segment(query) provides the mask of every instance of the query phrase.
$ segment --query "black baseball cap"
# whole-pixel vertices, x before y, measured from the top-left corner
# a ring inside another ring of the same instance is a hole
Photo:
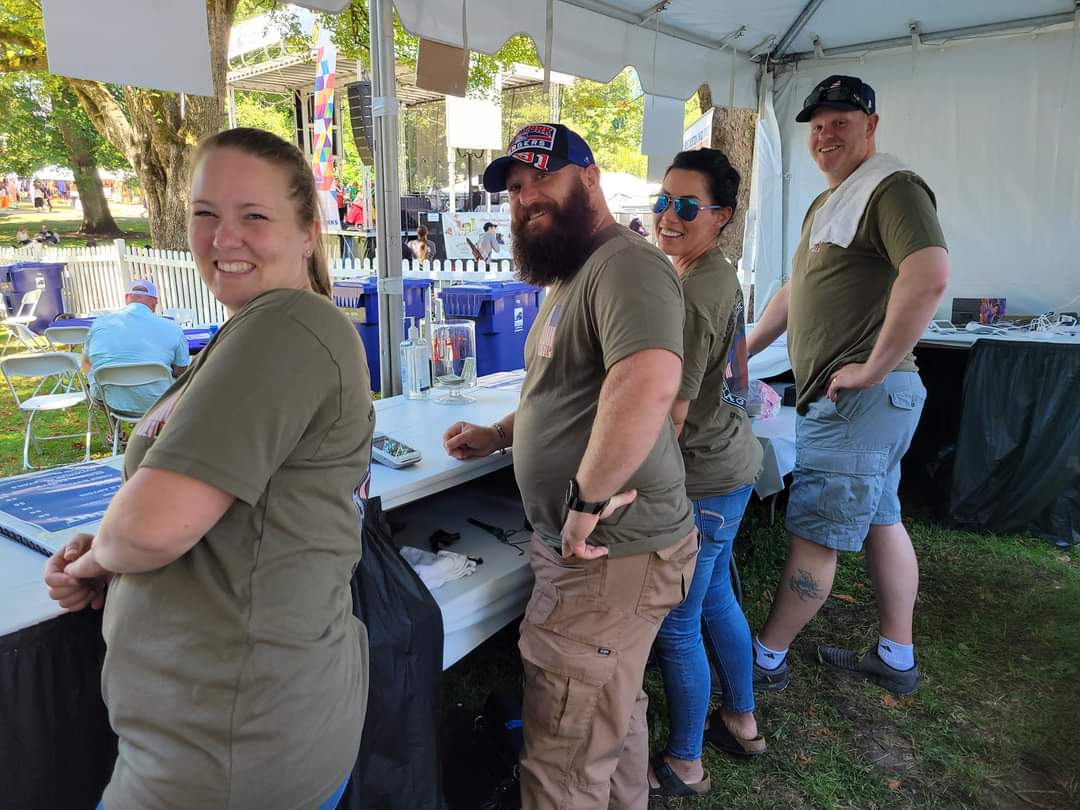
[[[595,163],[590,147],[580,136],[564,125],[551,123],[527,124],[515,134],[507,149],[507,155],[496,159],[486,168],[483,177],[483,184],[486,190],[493,193],[506,190],[506,171],[516,161],[546,172],[557,171],[570,164],[587,167]]]
[[[832,75],[821,81],[805,99],[803,108],[796,117],[798,123],[808,123],[816,109],[821,106],[842,110],[856,110],[871,114],[876,113],[876,99],[874,89],[857,77],[838,75]]]

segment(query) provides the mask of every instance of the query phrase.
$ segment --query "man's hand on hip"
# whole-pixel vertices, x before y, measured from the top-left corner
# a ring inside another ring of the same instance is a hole
[[[865,389],[882,383],[884,379],[864,363],[847,364],[834,372],[830,379],[826,392],[827,398],[835,402],[840,390],[856,390]]]
[[[569,510],[561,532],[562,544],[562,554],[565,559],[573,557],[583,560],[593,560],[608,555],[609,549],[604,546],[589,546],[587,540],[594,530],[599,520],[606,519],[618,509],[628,505],[636,499],[637,494],[636,490],[629,490],[612,497],[603,511],[599,515]]]

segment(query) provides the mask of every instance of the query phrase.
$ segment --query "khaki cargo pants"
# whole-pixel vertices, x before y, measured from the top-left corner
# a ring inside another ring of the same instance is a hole
[[[525,673],[523,716],[525,746],[521,762],[522,810],[645,810],[648,802],[648,762],[647,697],[642,688],[645,665],[654,639],[666,614],[682,601],[693,575],[699,544],[696,528],[684,540],[658,552],[595,561],[566,560],[534,534],[528,551],[536,582],[521,625],[519,646]]]

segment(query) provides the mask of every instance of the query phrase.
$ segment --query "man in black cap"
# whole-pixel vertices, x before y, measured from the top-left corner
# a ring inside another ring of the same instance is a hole
[[[682,599],[698,553],[698,537],[685,491],[683,462],[669,413],[681,379],[684,306],[680,281],[664,254],[616,223],[606,206],[591,151],[577,134],[559,124],[530,124],[516,134],[505,156],[491,163],[483,177],[488,191],[509,191],[515,261],[523,279],[549,288],[525,347],[526,374],[517,410],[490,427],[458,422],[443,437],[448,452],[459,459],[484,456],[513,444],[515,474],[533,534],[528,553],[536,583],[521,626],[519,643],[526,679],[523,712],[525,747],[521,762],[521,793],[524,810],[645,810],[648,802],[647,698],[641,687],[648,652],[664,617]]]
[[[809,123],[809,148],[829,187],[813,201],[805,219],[790,282],[772,299],[747,341],[750,353],[761,351],[786,330],[797,391],[796,461],[786,520],[790,538],[789,556],[766,624],[754,641],[754,679],[757,690],[781,690],[788,685],[787,647],[829,596],[839,551],[858,552],[865,542],[868,566],[879,603],[879,643],[861,656],[841,648],[819,645],[816,658],[827,667],[861,676],[897,694],[914,693],[920,681],[912,640],[912,615],[918,587],[918,562],[902,521],[898,493],[901,460],[915,431],[925,398],[911,351],[939,305],[948,278],[948,260],[933,193],[924,181],[894,157],[876,152],[875,135],[879,121],[873,88],[854,76],[830,76],[815,87],[795,120]]]

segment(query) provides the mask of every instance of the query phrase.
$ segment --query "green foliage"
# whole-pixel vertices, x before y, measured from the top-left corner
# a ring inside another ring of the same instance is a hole
[[[234,93],[236,122],[237,126],[254,127],[272,132],[291,142],[295,136],[293,129],[293,116],[290,100],[287,96],[249,91],[237,91]]]
[[[82,132],[94,146],[94,156],[100,167],[113,169],[127,167],[127,161],[98,134],[62,78],[50,74],[18,73],[0,74],[0,107],[7,113],[0,117],[0,170],[26,176],[43,167],[54,164],[64,166],[70,162],[57,125],[62,119]],[[54,100],[61,102],[54,106]]]
[[[644,107],[643,96],[633,69],[628,68],[606,84],[577,78],[572,85],[561,89],[560,120],[581,135],[589,144],[602,171],[625,172],[644,178],[648,160],[640,153]],[[540,87],[530,87],[505,92],[503,98],[503,140],[507,143],[515,131],[526,123],[550,120],[549,102]]]
[[[644,105],[643,95],[633,68],[627,68],[606,84],[579,79],[562,91],[561,122],[578,132],[590,145],[601,170],[627,172],[644,178],[648,160],[640,152],[643,124]]]

